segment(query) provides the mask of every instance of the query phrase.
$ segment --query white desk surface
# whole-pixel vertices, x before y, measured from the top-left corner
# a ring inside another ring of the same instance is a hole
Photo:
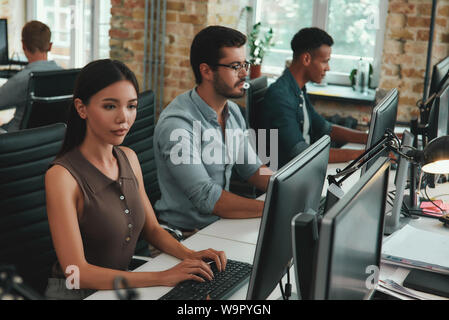
[[[199,231],[198,233],[203,235],[207,235],[223,239],[233,240],[236,241],[256,245],[260,226],[261,218],[255,218],[253,219],[221,219]]]
[[[9,109],[1,110],[0,113],[0,125],[1,125],[10,121],[13,117],[15,112],[15,108],[11,108]],[[8,79],[2,78],[0,78],[0,87],[5,83],[6,83]]]

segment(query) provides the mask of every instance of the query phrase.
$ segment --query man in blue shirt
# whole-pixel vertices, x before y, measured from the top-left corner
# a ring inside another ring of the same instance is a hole
[[[264,202],[245,198],[229,192],[230,177],[234,166],[241,177],[245,179],[262,191],[266,191],[271,172],[260,160],[248,142],[248,136],[246,132],[245,121],[237,105],[228,99],[244,97],[245,92],[243,88],[249,65],[246,59],[245,46],[246,36],[236,30],[219,26],[211,26],[202,30],[195,36],[191,48],[190,60],[197,84],[195,88],[175,98],[162,112],[155,129],[154,146],[159,184],[162,196],[155,204],[155,208],[158,213],[159,220],[179,229],[191,230],[202,228],[221,218],[246,218],[261,217]]]
[[[278,147],[279,153],[278,158],[280,168],[324,135],[329,134],[332,140],[340,143],[344,142],[366,143],[367,134],[359,131],[332,124],[327,121],[315,111],[307,95],[305,84],[310,81],[317,83],[321,82],[329,68],[329,63],[333,39],[323,30],[316,28],[303,28],[295,35],[291,42],[293,53],[293,58],[291,66],[285,70],[281,77],[269,87],[265,95],[263,106],[260,115],[261,127],[267,129],[277,129],[279,142]],[[362,150],[336,149],[331,148],[329,162],[345,162],[355,159],[364,152]]]
[[[51,49],[52,45],[51,40],[51,32],[48,26],[38,21],[30,21],[22,28],[22,44],[25,55],[29,63],[26,67],[8,80],[4,85],[0,87],[0,110],[15,107],[16,109],[13,119],[9,122],[5,124],[0,123],[0,129],[7,131],[15,131],[20,129],[20,125],[24,114],[28,87],[29,78],[31,73],[37,71],[49,71],[62,69],[53,61],[48,61],[48,53]]]

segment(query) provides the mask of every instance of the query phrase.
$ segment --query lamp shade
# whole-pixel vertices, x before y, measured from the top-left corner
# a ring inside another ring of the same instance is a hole
[[[427,173],[436,174],[449,174],[449,136],[442,136],[432,140],[423,150],[423,163],[422,170]]]

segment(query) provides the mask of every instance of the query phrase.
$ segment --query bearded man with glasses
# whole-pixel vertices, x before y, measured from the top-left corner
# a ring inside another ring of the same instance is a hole
[[[186,231],[200,229],[221,218],[253,218],[262,216],[264,202],[245,198],[229,192],[230,177],[234,166],[240,176],[265,193],[272,172],[262,163],[249,143],[245,122],[238,105],[228,99],[240,98],[245,95],[244,84],[248,74],[249,64],[246,60],[245,42],[247,37],[237,30],[219,26],[210,26],[200,31],[195,37],[191,46],[190,60],[197,84],[195,88],[176,97],[163,111],[155,128],[154,145],[159,184],[162,196],[154,205],[161,223]]]

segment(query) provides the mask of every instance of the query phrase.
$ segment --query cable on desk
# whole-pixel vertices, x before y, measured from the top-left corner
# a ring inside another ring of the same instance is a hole
[[[282,280],[283,279],[279,280],[279,285],[281,293],[283,300],[287,300],[286,299],[284,292],[282,281]]]
[[[429,218],[438,219],[443,215],[433,215],[436,213],[431,212],[415,210],[410,210],[413,212],[409,213],[412,216],[426,217]]]
[[[442,214],[445,214],[448,213],[439,206],[432,200],[430,198],[427,192],[427,185],[424,189],[425,193],[426,196],[428,201],[429,201],[440,210]]]
[[[287,282],[285,286],[285,292],[286,300],[289,300],[290,296],[291,298],[292,286],[290,280],[290,267],[292,266],[288,266],[287,269]]]
[[[291,296],[292,291],[292,287],[290,279],[290,269],[292,266],[292,262],[291,262],[286,266],[287,281],[285,285],[285,291],[282,283],[282,279],[279,280],[279,285],[281,293],[283,300],[289,300],[289,299]]]

